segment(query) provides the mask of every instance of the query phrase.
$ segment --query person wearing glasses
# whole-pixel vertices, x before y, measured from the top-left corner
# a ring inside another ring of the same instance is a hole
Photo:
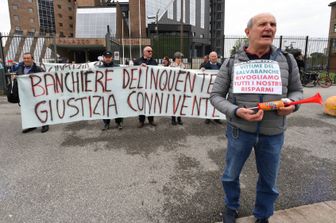
[[[135,66],[140,66],[138,65],[145,66],[149,65],[153,66],[157,66],[158,65],[156,61],[152,58],[153,52],[153,51],[151,46],[145,46],[143,49],[143,56],[137,59],[134,63]],[[139,123],[138,127],[143,129],[145,121],[146,117],[145,115],[139,115]],[[150,125],[152,126],[156,126],[156,124],[154,122],[154,117],[152,116],[148,116],[148,120]]]

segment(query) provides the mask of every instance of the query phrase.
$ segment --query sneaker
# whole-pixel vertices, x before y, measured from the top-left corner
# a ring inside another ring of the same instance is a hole
[[[121,123],[116,126],[119,128],[117,129],[122,130],[122,128],[123,128]]]
[[[144,122],[139,122],[138,127],[139,128],[143,128],[144,126]]]
[[[236,219],[238,216],[238,214],[236,210],[233,210],[229,208],[226,208],[224,212],[223,219],[223,223],[236,223]]]
[[[32,127],[34,128],[29,128],[22,130],[22,133],[27,133],[36,129],[36,127]]]
[[[104,124],[104,128],[103,126],[102,131],[108,130],[109,128],[109,124]]]
[[[205,124],[209,124],[210,123],[210,119],[206,119],[205,122]]]
[[[254,222],[257,223],[269,223],[268,218],[263,218],[265,219],[258,219]]]
[[[178,121],[179,126],[180,125],[183,125],[183,122],[182,121]]]
[[[48,131],[49,130],[49,126],[48,125],[46,126],[42,126],[41,133],[44,133]]]
[[[153,122],[155,121],[150,121],[149,123],[150,125],[156,127],[154,126],[158,126]]]

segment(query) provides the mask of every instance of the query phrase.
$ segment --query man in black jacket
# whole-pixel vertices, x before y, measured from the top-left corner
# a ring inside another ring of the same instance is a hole
[[[201,68],[205,69],[214,70],[219,70],[221,66],[221,63],[218,62],[218,56],[216,52],[214,51],[212,51],[209,55],[209,61],[206,63],[201,65]],[[215,119],[214,121],[219,124],[221,124],[222,123],[220,119]],[[210,119],[206,119],[205,122],[207,124],[208,124],[212,121]]]
[[[99,67],[101,68],[112,67],[116,67],[117,65],[113,63],[113,59],[112,52],[110,51],[105,51],[103,54],[103,64]],[[122,129],[123,118],[116,118],[115,121],[119,130],[123,130]],[[110,119],[103,119],[104,125],[102,129],[103,131],[109,129],[110,121]]]
[[[145,46],[143,49],[143,56],[137,59],[134,63],[134,65],[140,65],[144,66],[151,65],[156,66],[158,65],[156,61],[152,58],[153,52],[151,46]],[[139,115],[139,123],[138,127],[140,128],[144,127],[144,124],[146,116],[144,115]],[[156,126],[156,124],[154,122],[154,117],[152,116],[148,116],[148,120],[150,125],[152,126]]]
[[[44,72],[44,71],[41,67],[37,66],[35,62],[34,63],[33,55],[30,53],[28,52],[23,54],[23,63],[20,63],[16,71],[16,75],[22,75],[26,74],[35,73]],[[42,127],[41,132],[43,133],[48,131],[49,130],[49,126],[47,125],[43,126]],[[27,133],[37,128],[35,127],[33,128],[29,128],[22,130],[22,133]]]

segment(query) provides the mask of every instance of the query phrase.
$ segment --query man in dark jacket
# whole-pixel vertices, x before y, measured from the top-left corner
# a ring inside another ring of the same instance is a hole
[[[113,59],[112,52],[110,51],[105,51],[103,54],[103,64],[99,67],[103,68],[110,67],[116,67],[117,65],[113,63]],[[110,125],[110,119],[103,119],[104,125],[102,129],[103,131],[109,129]],[[123,118],[116,118],[115,121],[119,130],[123,130],[122,129]]]
[[[149,65],[156,66],[158,65],[156,61],[152,58],[153,52],[152,48],[149,46],[145,46],[143,49],[143,56],[137,59],[134,63],[134,65],[140,65],[145,66]],[[144,124],[146,116],[144,115],[139,115],[139,123],[138,127],[140,128],[144,127]],[[148,116],[148,120],[150,125],[152,126],[156,126],[156,124],[154,122],[154,117],[152,116]]]
[[[44,72],[44,71],[41,67],[37,66],[35,62],[31,53],[28,52],[23,54],[23,62],[19,63],[19,65],[16,71],[16,75],[22,75],[26,74],[35,73]],[[42,127],[41,132],[43,133],[48,131],[49,130],[49,126],[47,125],[43,126]],[[22,130],[22,133],[27,133],[37,128],[35,127],[33,128],[29,128]]]
[[[212,51],[209,55],[208,62],[204,64],[201,64],[201,69],[215,70],[219,70],[221,66],[221,63],[218,62],[218,54],[214,51]],[[222,124],[221,120],[219,119],[216,119],[213,121],[219,124]],[[210,119],[206,119],[205,122],[207,124],[208,124],[212,121]]]

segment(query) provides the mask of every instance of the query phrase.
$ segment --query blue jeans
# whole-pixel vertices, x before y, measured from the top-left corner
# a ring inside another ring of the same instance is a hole
[[[221,179],[226,196],[224,198],[226,206],[231,209],[237,210],[240,205],[239,201],[240,193],[240,188],[239,177],[242,169],[253,148],[255,152],[257,170],[259,175],[257,184],[255,205],[253,213],[256,218],[266,218],[271,216],[274,211],[274,204],[279,194],[276,187],[276,182],[279,168],[281,148],[284,142],[284,133],[271,136],[262,135],[257,133],[249,133],[241,130],[229,124],[228,123],[226,135],[228,140],[228,145],[226,159],[226,167],[223,175]]]

